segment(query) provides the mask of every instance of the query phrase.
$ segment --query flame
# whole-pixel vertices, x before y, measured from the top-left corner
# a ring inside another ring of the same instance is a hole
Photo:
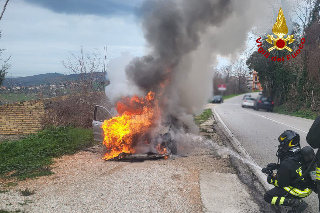
[[[167,72],[167,78],[162,82],[160,82],[160,86],[162,90],[162,92],[164,88],[168,85],[171,80],[170,75],[172,71],[173,70],[169,68],[166,72]]]
[[[109,120],[104,121],[102,125],[103,130],[104,134],[104,139],[103,144],[111,151],[108,153],[106,153],[103,159],[108,160],[118,156],[119,154],[123,153],[127,153],[131,154],[135,152],[133,147],[136,139],[146,134],[154,124],[160,114],[157,102],[155,98],[155,94],[151,90],[145,98],[141,98],[135,95],[131,98],[128,97],[122,98],[122,100],[118,102],[116,107],[118,112],[120,115]]]
[[[116,105],[116,109],[119,114],[120,115],[109,120],[105,120],[102,125],[102,127],[104,134],[104,139],[103,143],[110,152],[106,153],[103,159],[108,160],[117,157],[122,153],[126,153],[131,154],[135,153],[134,147],[139,142],[141,142],[150,145],[148,135],[153,129],[161,116],[160,106],[164,107],[165,103],[164,91],[165,87],[169,84],[170,80],[171,69],[167,69],[167,77],[160,84],[160,89],[156,97],[163,101],[160,104],[155,97],[155,93],[151,91],[143,98],[141,98],[136,95],[132,97],[123,97]],[[158,154],[166,154],[167,150],[165,146],[158,144],[157,148]]]
[[[156,147],[157,150],[159,154],[167,154],[167,148],[160,144],[159,143]]]
[[[278,15],[277,20],[273,27],[272,32],[280,38],[281,38],[285,35],[288,34],[288,28],[286,24],[286,20],[284,16],[282,8],[280,8]]]

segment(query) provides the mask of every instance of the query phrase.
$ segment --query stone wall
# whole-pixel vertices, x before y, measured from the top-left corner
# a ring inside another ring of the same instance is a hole
[[[32,101],[21,102],[4,105],[0,105],[0,135],[23,135],[37,132],[43,128],[41,123],[44,113],[44,107],[43,100],[34,100]]]
[[[102,91],[97,93],[91,93],[78,95],[57,97],[48,99],[44,99],[21,102],[4,105],[0,105],[0,136],[17,135],[25,135],[37,132],[48,126],[72,126],[84,128],[92,128],[92,120],[95,105],[101,105],[111,109],[111,105],[106,96]]]

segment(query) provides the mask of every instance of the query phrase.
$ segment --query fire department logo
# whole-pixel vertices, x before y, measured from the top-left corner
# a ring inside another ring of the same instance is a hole
[[[272,32],[278,37],[276,38],[272,35],[267,34],[268,38],[269,39],[266,39],[267,42],[274,45],[274,46],[268,49],[269,53],[270,52],[275,49],[279,50],[283,50],[285,49],[291,52],[292,52],[292,49],[286,45],[289,44],[290,44],[296,40],[292,38],[295,36],[293,35],[288,35],[285,39],[285,35],[288,34],[288,28],[286,24],[286,20],[281,7],[278,14],[277,20],[273,27]]]

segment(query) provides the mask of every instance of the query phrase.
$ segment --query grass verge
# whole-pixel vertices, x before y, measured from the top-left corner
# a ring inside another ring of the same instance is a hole
[[[224,100],[229,99],[235,97],[239,95],[245,94],[246,93],[242,93],[240,94],[233,94],[225,96],[223,96],[223,98]]]
[[[38,95],[36,94],[18,93],[20,94],[10,93],[8,94],[1,94],[0,101],[4,103],[9,103],[25,101],[33,100],[38,98]]]
[[[200,125],[206,121],[213,115],[211,109],[205,109],[201,115],[197,116],[194,117],[194,119],[195,123],[199,126]]]
[[[92,130],[69,127],[51,127],[36,134],[33,134],[26,138],[16,141],[11,142],[7,141],[0,144],[0,178],[5,178],[9,179],[14,177],[19,180],[23,180],[27,178],[31,178],[40,176],[53,174],[49,167],[53,162],[53,158],[68,154],[73,154],[84,148],[94,145],[93,134]]]
[[[299,110],[293,111],[289,109],[284,105],[280,105],[282,106],[275,106],[273,111],[277,113],[282,114],[294,116],[304,118],[311,119],[315,119],[317,116],[318,115],[314,112],[310,110]]]

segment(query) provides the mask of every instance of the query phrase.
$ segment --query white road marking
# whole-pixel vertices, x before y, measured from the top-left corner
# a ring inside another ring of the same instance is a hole
[[[216,111],[214,106],[213,108],[211,108],[218,119],[229,135],[232,139],[232,141],[231,141],[236,150],[240,153],[241,153],[242,157],[246,158],[253,163],[253,164],[258,165],[251,156],[237,139],[234,135],[226,125],[221,118],[217,112]],[[264,180],[266,179],[264,174],[263,174],[261,170],[257,169],[257,167],[248,165],[258,178],[260,182],[264,187],[266,190],[270,190],[272,187]]]
[[[297,130],[306,134],[309,132],[300,129],[296,127],[283,123],[267,117],[268,116],[262,115],[261,115],[251,112],[247,110],[242,109],[239,104],[234,104],[236,105],[241,109],[247,112],[248,113],[264,118],[270,121],[275,123],[284,125],[290,128]]]

